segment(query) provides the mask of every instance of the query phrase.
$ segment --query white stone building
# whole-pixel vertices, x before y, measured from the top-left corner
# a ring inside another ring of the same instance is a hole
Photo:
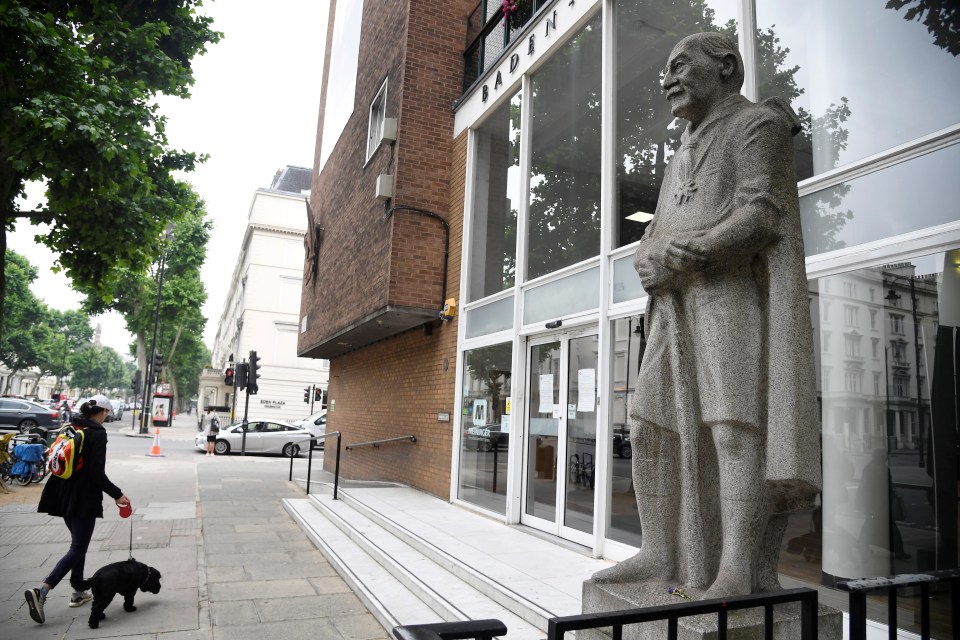
[[[212,365],[220,373],[214,377],[206,370],[200,384],[200,406],[231,406],[233,389],[223,385],[223,374],[232,356],[236,364],[248,358],[250,350],[256,350],[260,359],[259,393],[249,397],[249,418],[291,420],[305,417],[311,408],[303,401],[305,387],[315,385],[325,390],[329,376],[329,361],[298,357],[296,348],[304,261],[304,242],[307,220],[305,195],[309,194],[311,169],[288,166],[275,176],[270,188],[256,190],[249,210],[247,225],[212,348]],[[235,415],[242,418],[246,393],[238,390]]]

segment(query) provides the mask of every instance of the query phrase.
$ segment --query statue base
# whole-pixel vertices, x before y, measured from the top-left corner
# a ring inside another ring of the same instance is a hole
[[[583,584],[582,605],[583,613],[599,613],[682,603],[702,598],[702,591],[691,588],[685,590],[691,600],[685,600],[668,593],[666,585],[654,581],[624,584],[599,584],[587,579]],[[729,612],[728,618],[728,637],[740,640],[762,640],[764,636],[763,608]],[[679,618],[678,623],[678,640],[714,640],[717,636],[717,614]],[[774,607],[774,639],[800,639],[800,603],[792,603]],[[820,604],[818,614],[818,640],[840,640],[842,636],[842,615],[840,611]],[[623,640],[661,640],[667,637],[667,621],[661,621],[625,626],[623,630]],[[577,631],[576,640],[611,640],[610,627],[603,629]]]

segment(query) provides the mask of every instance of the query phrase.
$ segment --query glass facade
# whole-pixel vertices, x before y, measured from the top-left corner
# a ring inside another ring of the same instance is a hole
[[[617,45],[617,111],[616,130],[617,190],[615,234],[615,247],[624,246],[639,240],[655,213],[660,187],[667,162],[678,147],[685,122],[673,117],[660,85],[661,71],[674,45],[684,36],[705,31],[720,31],[736,37],[736,0],[715,0],[693,3],[655,1],[627,0],[616,3]]]
[[[960,363],[960,249],[810,280],[811,318],[814,328],[822,438],[823,491],[814,509],[791,515],[780,558],[780,573],[810,583],[831,586],[844,579],[922,572],[957,567],[958,469],[956,464],[958,395],[955,382]],[[911,594],[900,594],[898,626],[919,631],[919,600]],[[933,619],[945,622],[949,606],[946,597],[931,602]],[[870,618],[885,620],[885,602],[874,605]]]
[[[532,77],[532,116],[527,279],[533,279],[598,255],[600,249],[601,47],[600,15],[576,35]]]
[[[470,250],[471,265],[468,301],[478,300],[513,286],[515,277],[517,212],[520,201],[519,166],[519,122],[522,96],[518,93],[510,102],[493,112],[487,121],[476,130],[474,195]]]
[[[960,46],[955,17],[951,18],[935,9],[921,19],[910,2],[836,2],[821,0],[799,3],[786,0],[756,0],[758,81],[760,99],[777,96],[789,101],[802,120],[803,132],[795,138],[798,179],[802,180],[957,124],[960,99]]]
[[[461,442],[458,498],[501,514],[506,512],[507,460],[511,429],[510,403],[512,370],[512,344],[505,343],[464,352],[464,373],[462,393]]]
[[[496,470],[519,479],[515,506],[496,491],[493,510],[524,522],[554,522],[559,535],[581,542],[597,520],[610,549],[642,544],[631,465],[630,410],[645,344],[642,290],[628,246],[638,241],[655,213],[662,176],[687,122],[673,118],[658,82],[669,51],[686,34],[710,30],[750,39],[745,93],[755,102],[778,96],[793,104],[803,128],[794,139],[799,180],[822,177],[800,185],[805,252],[816,270],[809,282],[823,451],[823,490],[813,509],[791,515],[780,558],[781,575],[828,590],[843,579],[957,567],[958,405],[956,382],[960,361],[960,248],[932,255],[946,247],[960,247],[960,110],[960,43],[950,17],[927,9],[918,14],[905,2],[788,3],[784,0],[712,0],[684,3],[620,0],[596,2],[597,13],[551,54],[534,64],[521,93],[475,128],[477,181],[490,162],[480,138],[529,141],[529,148],[510,157],[508,174],[530,176],[529,192],[488,191],[487,200],[509,200],[510,213],[491,224],[487,205],[474,203],[466,218],[480,244],[473,247],[464,271],[470,303],[514,286],[523,306],[519,327],[508,314],[513,298],[495,300],[504,312],[492,323],[467,322],[468,346],[492,331],[514,330],[512,350],[526,361],[516,412],[514,465]],[[613,8],[616,33],[612,53],[613,86],[601,83],[601,13]],[[501,241],[512,233],[524,270],[490,270],[507,252],[491,257],[490,228]],[[596,372],[599,411],[582,416],[577,380],[589,368]],[[468,363],[464,370],[464,457],[468,452],[476,379]],[[915,630],[919,606],[910,594],[901,594],[899,627]],[[477,470],[461,461],[462,498],[480,504],[488,494],[465,493],[466,485],[477,485]],[[593,466],[598,442],[611,442],[609,458]],[[884,621],[886,605],[869,602],[869,618]],[[951,241],[916,233],[935,227],[950,235]],[[601,131],[609,131],[607,142],[612,159],[601,157]],[[601,208],[601,177],[614,197]],[[603,122],[601,105],[613,104],[613,122]],[[944,613],[948,598],[934,600],[934,618]],[[610,253],[601,254],[601,238],[609,238]],[[609,485],[594,487],[594,472]],[[484,350],[465,347],[464,358]]]

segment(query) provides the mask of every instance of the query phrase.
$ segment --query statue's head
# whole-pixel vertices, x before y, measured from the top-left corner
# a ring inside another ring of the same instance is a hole
[[[664,75],[661,84],[671,105],[673,115],[687,119],[696,125],[700,123],[718,102],[730,95],[739,93],[744,79],[744,69],[742,59],[735,43],[722,33],[706,32],[689,36],[680,41],[672,50],[664,70]]]

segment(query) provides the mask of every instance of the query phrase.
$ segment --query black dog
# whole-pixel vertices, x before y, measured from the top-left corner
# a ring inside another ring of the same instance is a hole
[[[106,565],[95,572],[91,578],[82,582],[78,588],[82,590],[91,589],[93,596],[92,608],[88,626],[93,629],[98,628],[100,621],[106,617],[104,611],[118,593],[124,596],[124,611],[135,612],[134,599],[137,590],[157,594],[161,587],[161,573],[155,569],[131,558],[129,560]]]

